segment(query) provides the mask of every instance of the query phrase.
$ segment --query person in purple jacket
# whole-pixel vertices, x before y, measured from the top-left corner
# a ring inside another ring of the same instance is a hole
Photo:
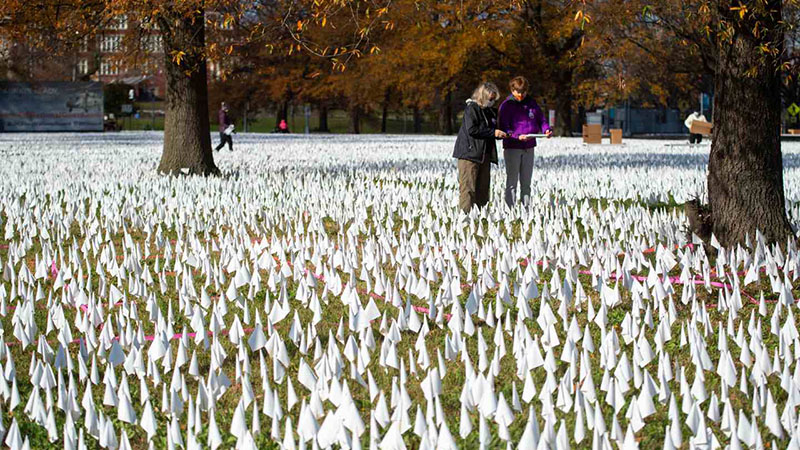
[[[520,185],[520,198],[527,203],[531,190],[531,183],[534,160],[535,137],[527,136],[533,134],[546,134],[548,138],[552,136],[552,131],[541,109],[535,100],[529,96],[529,82],[525,77],[519,76],[512,79],[509,84],[511,94],[500,106],[498,116],[498,128],[507,133],[508,137],[503,142],[507,179],[505,193],[505,201],[509,206],[513,206],[516,200],[517,185]]]
[[[218,127],[220,138],[220,142],[214,151],[219,151],[227,143],[230,151],[233,151],[232,132],[227,128],[233,123],[228,115],[229,109],[225,102],[222,102],[220,109],[218,112]]]

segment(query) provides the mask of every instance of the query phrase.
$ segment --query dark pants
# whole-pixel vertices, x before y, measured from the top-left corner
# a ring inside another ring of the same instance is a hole
[[[698,134],[690,133],[689,139],[689,143],[692,144],[697,144],[701,143],[702,139],[702,135]]]
[[[478,163],[467,160],[459,159],[457,164],[460,195],[459,196],[459,206],[463,211],[467,213],[475,206],[481,207],[487,204],[489,200],[490,183],[491,163],[487,156],[482,163]]]
[[[233,148],[232,135],[224,133],[225,132],[220,132],[220,141],[219,145],[214,150],[218,151],[222,148],[223,148],[226,142],[228,143],[229,149],[231,151],[233,151]]]

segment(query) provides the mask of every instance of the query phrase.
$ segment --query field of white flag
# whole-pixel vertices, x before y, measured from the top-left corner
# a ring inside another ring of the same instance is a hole
[[[579,139],[546,139],[537,147],[531,203],[510,208],[503,203],[504,166],[493,167],[491,205],[467,216],[458,209],[453,137],[236,135],[235,151],[214,154],[223,177],[164,177],[156,173],[163,137],[158,133],[2,135],[0,145],[0,442],[9,449],[282,448],[404,449],[496,448],[525,449],[800,449],[800,338],[795,297],[800,297],[800,254],[795,243],[768,247],[757,233],[737,248],[706,247],[689,233],[681,204],[705,192],[708,146],[690,147],[657,140],[627,141],[625,146],[584,146]],[[796,226],[800,217],[800,143],[782,144],[789,215]]]

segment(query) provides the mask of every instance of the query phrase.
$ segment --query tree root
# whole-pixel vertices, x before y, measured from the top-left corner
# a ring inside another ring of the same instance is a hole
[[[215,165],[207,166],[209,165],[197,165],[199,166],[181,168],[163,169],[159,166],[158,172],[163,175],[180,177],[181,176],[198,176],[196,175],[205,176],[221,176],[222,174],[218,167]]]
[[[691,233],[697,235],[704,243],[708,249],[712,233],[712,225],[711,212],[709,206],[701,204],[698,197],[689,201],[684,204],[684,212],[689,221],[688,240],[691,241]]]

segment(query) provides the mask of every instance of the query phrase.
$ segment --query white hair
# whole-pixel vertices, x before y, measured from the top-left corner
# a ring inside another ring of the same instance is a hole
[[[476,102],[479,106],[483,107],[487,107],[493,94],[497,99],[499,96],[499,91],[497,87],[494,83],[490,82],[482,82],[474,91],[472,95],[471,99]]]

